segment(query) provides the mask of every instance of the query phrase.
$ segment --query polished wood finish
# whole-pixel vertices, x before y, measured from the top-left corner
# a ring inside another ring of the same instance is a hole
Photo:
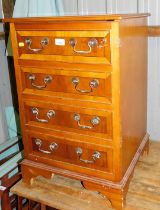
[[[159,25],[157,26],[148,26],[148,36],[151,37],[159,37],[160,35],[160,26]]]
[[[73,21],[71,22],[78,21],[97,21],[110,21],[134,18],[145,17],[147,17],[151,14],[147,13],[144,13],[140,14],[134,13],[136,14],[119,14],[99,15],[75,16],[68,16],[54,17],[45,17],[39,18],[41,17],[23,18],[6,18],[2,21],[6,22],[15,23],[21,23],[21,25],[23,20],[23,23],[28,23],[28,22],[32,23],[33,22],[37,22],[48,23],[56,21]]]
[[[42,177],[36,177],[31,185],[27,185],[24,181],[21,181],[14,186],[11,191],[20,196],[29,198],[39,202],[53,207],[57,207],[57,209],[65,209],[67,210],[72,209],[72,205],[76,205],[76,202],[80,210],[87,209],[82,205],[78,205],[80,199],[82,203],[86,202],[92,205],[94,201],[96,201],[96,205],[100,205],[101,209],[109,210],[113,208],[111,208],[109,200],[106,199],[104,200],[95,193],[97,192],[85,191],[80,182],[73,179],[67,179],[61,176],[56,176],[50,180],[45,179]],[[129,187],[126,199],[126,206],[123,210],[152,210],[150,209],[159,210],[160,208],[160,203],[159,198],[160,190],[159,183],[160,169],[159,154],[160,146],[160,142],[155,142],[151,141],[150,148],[150,152],[147,157],[145,153],[141,157],[137,164],[135,168],[134,174]],[[61,202],[62,199],[65,202]],[[85,197],[87,194],[87,198]]]
[[[118,209],[122,209],[125,203],[125,199],[128,187],[130,181],[136,164],[141,153],[147,148],[148,136],[146,129],[147,79],[147,14],[138,14],[134,15],[122,15],[46,18],[27,18],[9,19],[10,22],[12,42],[18,91],[23,139],[25,151],[25,159],[22,164],[22,173],[24,181],[29,183],[32,178],[38,175],[42,175],[49,178],[57,174],[81,180],[86,188],[99,191],[110,199],[114,207]],[[49,41],[47,45],[43,45],[40,41],[47,37]],[[75,45],[71,46],[69,42],[72,37],[77,41]],[[46,82],[46,77],[52,77],[52,81]],[[28,38],[32,39],[30,43],[26,42]],[[75,77],[78,82],[73,84]]]
[[[147,57],[147,27],[140,28],[144,24],[143,20],[139,20],[138,22],[134,22],[133,20],[129,20],[121,23],[120,32],[121,43],[120,52],[120,65],[121,69],[120,78],[120,83],[121,97],[125,99],[120,101],[120,111],[122,122],[121,126],[122,140],[123,138],[122,145],[122,174],[124,174],[133,156],[137,150],[138,144],[145,134],[147,125],[147,105],[146,101],[147,97],[147,65],[148,65],[146,61]],[[136,36],[136,31],[142,36]],[[130,25],[133,25],[131,30]],[[132,34],[135,34],[133,39]],[[127,33],[127,38],[125,37]],[[138,52],[138,57],[137,54],[137,50]],[[140,68],[139,70],[138,65]],[[144,21],[147,22],[147,20]]]
[[[107,42],[106,48],[97,48],[99,49],[94,48],[90,54],[86,54],[83,56],[90,56],[110,58],[110,54],[109,50],[110,48],[109,44],[110,36],[109,31],[104,31],[106,32],[100,31],[91,31],[89,35],[87,31],[80,31],[82,32],[76,31],[58,31],[54,32],[42,31],[44,32],[38,31],[32,31],[34,32],[28,31],[18,31],[17,33],[17,37],[19,45],[20,45],[19,50],[19,55],[21,56],[24,54],[30,54],[30,50],[27,48],[26,43],[26,38],[30,38],[32,41],[31,47],[34,48],[39,48],[41,47],[40,43],[43,38],[46,37],[48,38],[49,42],[50,43],[45,46],[44,45],[44,50],[39,52],[38,54],[49,55],[63,55],[67,56],[75,54],[72,49],[71,45],[69,43],[71,37],[76,38],[77,41],[76,46],[77,50],[88,50],[88,46],[87,44],[90,38],[94,37],[100,42],[102,42],[102,38],[106,40],[106,44]],[[55,40],[55,39],[61,37],[61,39],[65,39],[65,48],[61,45],[56,45]]]
[[[56,92],[60,92],[61,94],[68,93],[78,95],[78,97],[85,97],[86,94],[79,92],[84,90],[88,91],[87,96],[91,98],[90,96],[105,97],[109,104],[110,101],[111,103],[111,74],[110,72],[106,73],[102,72],[98,73],[92,73],[92,75],[89,71],[87,74],[87,69],[83,71],[78,72],[75,70],[57,70],[52,69],[52,73],[51,71],[47,69],[37,68],[22,68],[22,75],[24,83],[24,91],[29,94],[34,90],[38,89],[39,90],[43,93],[45,91],[50,91],[49,95],[50,94],[55,94]],[[52,82],[47,84],[46,88],[41,89],[36,88],[34,85],[39,86],[44,86],[44,80],[46,76],[51,76],[52,78]],[[92,92],[89,92],[91,89],[90,84],[90,83],[93,79],[94,76],[94,79],[98,80],[99,84],[98,87],[94,87]],[[79,79],[78,90],[76,90],[75,86],[72,81],[74,77]],[[35,76],[35,80],[33,86],[29,78],[30,74]],[[63,86],[60,86],[58,82],[63,81]]]

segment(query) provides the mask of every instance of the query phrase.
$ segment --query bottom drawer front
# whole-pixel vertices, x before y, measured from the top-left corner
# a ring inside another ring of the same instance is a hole
[[[62,139],[60,139],[48,136],[43,137],[38,135],[30,136],[28,140],[30,146],[28,148],[28,153],[33,155],[36,156],[37,160],[45,162],[45,163],[54,165],[55,162],[59,161],[61,162],[73,164],[106,172],[111,172],[112,170],[112,150],[107,148],[107,149],[102,147],[98,147],[94,145],[89,145],[84,143],[74,142]],[[74,166],[75,170],[76,172],[76,166],[75,168]],[[56,165],[57,167],[57,162]]]

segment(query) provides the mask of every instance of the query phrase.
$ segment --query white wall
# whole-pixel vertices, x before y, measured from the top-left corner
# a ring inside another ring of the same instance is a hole
[[[65,15],[77,15],[78,13],[78,0],[62,0],[63,2],[64,7]]]
[[[107,4],[107,13],[133,13],[137,12],[137,0],[106,0]]]
[[[156,37],[150,37],[149,40],[149,52],[148,69],[149,67],[148,76],[149,80],[148,81],[148,131],[151,135],[151,139],[156,140],[160,140],[160,38]],[[152,14],[149,18],[149,25],[160,25],[160,1],[158,0],[140,0],[139,5],[139,11],[142,12],[148,12]]]
[[[7,140],[9,137],[6,120],[5,113],[5,107],[10,106],[12,106],[12,99],[11,95],[10,82],[9,78],[8,69],[7,60],[5,54],[5,45],[4,41],[0,40],[0,144]]]
[[[85,15],[86,14],[92,14],[90,15],[97,14],[101,14],[106,13],[107,9],[107,1],[105,0],[79,0],[78,2],[78,6],[79,14]]]
[[[65,16],[66,15],[82,15],[93,14],[97,14],[106,13],[107,7],[107,1],[105,0],[73,0],[62,0],[64,5]]]
[[[10,83],[8,70],[7,59],[5,55],[5,44],[4,40],[0,40],[0,144],[7,140],[9,136],[6,122],[5,113],[5,107],[10,106],[12,106],[12,101]],[[4,31],[3,30],[3,26],[1,22],[0,24],[0,32]],[[1,4],[0,5],[0,15],[2,18],[2,13]]]

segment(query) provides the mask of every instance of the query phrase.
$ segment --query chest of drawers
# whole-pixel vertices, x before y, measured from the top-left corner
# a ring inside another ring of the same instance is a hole
[[[10,26],[18,93],[25,158],[21,165],[22,169],[23,180],[28,184],[35,176],[42,175],[50,179],[55,174],[61,175],[80,180],[86,188],[95,190],[105,195],[116,209],[122,209],[125,203],[126,194],[130,179],[139,156],[148,146],[148,135],[146,131],[147,73],[147,14],[139,14],[137,15],[121,15],[41,18],[27,18],[9,19]]]

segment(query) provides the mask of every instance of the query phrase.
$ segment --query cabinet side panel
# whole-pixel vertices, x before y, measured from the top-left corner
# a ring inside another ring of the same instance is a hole
[[[147,29],[146,31],[147,18],[138,18],[134,19],[126,20],[121,21],[120,26],[120,66],[121,72],[120,78],[121,100],[120,104],[121,106],[121,118],[122,152],[122,173],[124,174],[133,157],[146,133],[147,113]]]

